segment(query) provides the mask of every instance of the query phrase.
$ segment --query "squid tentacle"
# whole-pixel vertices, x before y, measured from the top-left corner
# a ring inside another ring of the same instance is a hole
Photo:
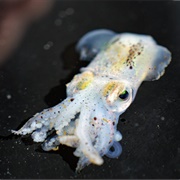
[[[119,156],[122,152],[122,147],[120,143],[116,141],[115,140],[112,146],[113,150],[114,149],[112,152],[111,147],[109,150],[106,154],[107,157],[111,158],[115,158],[119,157]]]
[[[96,140],[94,146],[96,149],[100,154],[102,156],[106,153],[107,149],[111,146],[113,142],[114,136],[116,117],[115,115],[108,112],[102,103],[97,103],[100,102],[97,98],[96,102],[97,101],[95,109],[95,112],[92,113],[92,116],[94,116],[96,120],[94,120],[94,132],[96,132]]]
[[[48,151],[56,149],[59,144],[60,144],[58,138],[58,136],[56,135],[52,136],[54,137],[50,137],[46,139],[42,145],[43,146],[41,146],[44,151]]]
[[[74,126],[75,122],[71,121],[68,126],[64,127],[63,130],[65,134],[66,134],[68,135],[58,136],[57,134],[53,136],[48,138],[43,144],[42,146],[43,150],[48,151],[56,149],[59,144],[64,144],[71,147],[76,147],[78,143],[78,141],[77,137],[73,136],[74,128],[75,128]]]
[[[79,140],[77,136],[73,135],[67,135],[63,136],[59,136],[58,138],[60,143],[71,147],[78,147],[79,143]]]
[[[51,108],[45,109],[42,112],[38,113],[37,113],[25,123],[25,125],[17,131],[13,130],[12,131],[14,134],[21,135],[19,134],[24,135],[32,133],[34,130],[42,128],[44,126],[48,127],[49,131],[50,130],[53,128],[54,124],[61,112],[64,107],[61,105],[62,103],[67,104],[69,103],[69,97],[62,102],[55,106]]]
[[[63,135],[63,130],[66,130],[68,125],[72,122],[70,121],[75,118],[75,115],[81,111],[82,101],[82,97],[86,95],[87,92],[85,91],[81,91],[81,93],[78,93],[76,94],[72,97],[66,98],[66,101],[68,101],[68,103],[61,103],[61,106],[64,107],[63,111],[61,112],[61,116],[59,117],[58,118],[54,125],[55,130],[58,135]],[[73,126],[72,124],[71,127]],[[64,128],[66,129],[63,129]]]
[[[80,148],[83,153],[89,160],[91,162],[95,164],[100,165],[103,163],[103,159],[102,158],[97,151],[93,146],[89,133],[90,132],[89,121],[91,113],[90,108],[90,104],[92,103],[89,103],[81,109],[80,117],[79,118],[76,129],[76,134],[79,139],[80,143]]]
[[[102,157],[105,153],[106,155],[106,153],[109,148],[113,143],[113,132],[111,128],[111,124],[109,123],[108,125],[104,125],[104,126],[98,134],[98,137],[96,141],[95,147]]]
[[[76,172],[80,172],[83,168],[89,165],[90,163],[89,159],[85,156],[84,155],[80,157],[78,163],[77,162]]]
[[[62,131],[64,127],[68,125],[68,124],[78,111],[80,110],[81,104],[80,105],[81,102],[77,100],[72,101],[72,98],[66,98],[65,100],[52,108],[46,109],[41,112],[34,115],[20,130],[16,131],[12,130],[12,133],[19,135],[24,135],[32,133],[32,137],[35,142],[43,142],[47,136],[47,132],[55,128],[57,134],[59,135],[63,133]],[[69,113],[67,109],[71,108],[71,113]]]
[[[91,112],[90,116],[87,121],[88,130],[87,132],[90,137],[90,141],[91,145],[95,149],[98,156],[102,156],[102,152],[101,154],[102,149],[105,149],[110,146],[109,143],[110,140],[108,139],[113,139],[113,137],[110,137],[109,134],[111,134],[109,126],[105,125],[101,126],[103,121],[103,115],[105,115],[102,111],[102,105],[99,100],[100,99],[96,97],[96,101],[94,98],[95,110],[95,112]],[[78,172],[86,166],[90,164],[93,161],[83,152],[84,153],[83,155],[79,148],[78,147],[74,153],[74,155],[80,157],[79,161],[77,165],[76,171]],[[90,120],[92,123],[92,124],[89,122]],[[82,112],[84,112],[83,110],[82,108]],[[81,117],[80,120],[82,120]],[[87,143],[86,146],[87,148]],[[94,119],[95,117],[95,121]],[[95,163],[94,161],[93,163]],[[82,124],[82,121],[81,122]],[[78,131],[79,133],[79,130]]]

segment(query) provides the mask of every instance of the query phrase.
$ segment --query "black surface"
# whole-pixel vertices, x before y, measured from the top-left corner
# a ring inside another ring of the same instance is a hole
[[[91,165],[85,168],[80,174],[76,174],[73,170],[77,159],[73,157],[72,153],[73,149],[62,146],[58,152],[47,153],[40,150],[39,144],[34,143],[28,138],[23,138],[12,136],[8,138],[1,138],[0,143],[0,178],[180,178],[180,123],[179,116],[180,108],[179,91],[180,85],[179,81],[180,73],[180,2],[133,2],[111,1],[57,1],[52,12],[38,22],[33,24],[27,33],[19,48],[0,70],[0,136],[6,136],[10,135],[10,129],[16,129],[30,117],[37,112],[47,107],[54,105],[66,97],[65,92],[65,83],[69,81],[75,73],[77,73],[80,66],[84,66],[87,63],[80,63],[77,56],[74,52],[74,43],[85,33],[91,30],[99,28],[106,28],[111,29],[117,32],[131,32],[151,35],[162,45],[166,47],[172,52],[173,58],[171,63],[167,69],[165,75],[158,81],[143,83],[138,92],[135,101],[121,117],[118,128],[123,134],[123,138],[121,142],[123,149],[122,155],[117,159],[109,159],[104,157],[105,163],[101,166]],[[59,27],[55,22],[59,17],[59,15],[63,16],[62,12],[70,7],[74,9],[74,14],[66,17],[62,18],[62,23]],[[49,41],[53,41],[53,45],[49,50],[45,50],[43,46]],[[12,96],[8,100],[8,95]]]

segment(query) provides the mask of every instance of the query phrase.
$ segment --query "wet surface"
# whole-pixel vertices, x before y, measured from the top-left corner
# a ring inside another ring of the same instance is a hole
[[[180,75],[180,32],[180,2],[133,2],[111,1],[57,1],[52,12],[38,22],[33,24],[27,33],[20,47],[4,65],[0,69],[0,137],[0,178],[180,178],[180,123],[179,119],[180,105],[180,101],[179,97],[180,87],[179,79]],[[86,66],[87,62],[80,62],[78,56],[74,50],[74,45],[82,35],[89,31],[98,28],[105,28],[113,30],[117,32],[131,32],[143,34],[150,34],[161,44],[169,49],[173,55],[173,59],[165,74],[160,80],[152,82],[144,82],[138,92],[135,101],[125,113],[121,116],[118,127],[123,136],[122,143],[123,152],[118,159],[111,159],[104,157],[105,163],[101,166],[91,165],[87,167],[79,174],[75,174],[74,169],[78,159],[72,155],[73,149],[61,145],[57,152],[43,152],[38,143],[33,143],[29,137],[18,137],[10,135],[10,129],[16,129],[35,113],[43,109],[58,103],[66,97],[65,84],[71,80],[73,75],[77,73],[80,67]]]

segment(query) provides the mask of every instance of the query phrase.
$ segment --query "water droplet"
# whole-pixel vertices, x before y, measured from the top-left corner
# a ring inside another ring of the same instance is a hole
[[[49,41],[43,46],[44,50],[48,50],[53,46],[53,42],[51,41]]]
[[[56,26],[60,26],[62,24],[62,20],[60,19],[56,19],[54,23],[55,23]]]
[[[74,9],[72,8],[67,8],[65,12],[67,14],[65,15],[70,15],[74,14]]]
[[[137,123],[135,123],[134,126],[137,127],[140,125]]]
[[[161,120],[164,121],[165,119],[165,117],[161,117]]]
[[[7,97],[7,99],[11,99],[13,97],[9,94],[5,97]]]

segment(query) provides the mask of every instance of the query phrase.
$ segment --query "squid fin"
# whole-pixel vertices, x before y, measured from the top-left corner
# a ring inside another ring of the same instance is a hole
[[[146,81],[150,81],[157,80],[164,74],[165,70],[166,66],[167,67],[171,60],[171,55],[170,51],[166,48],[162,46],[159,46],[158,44],[157,49],[156,55],[150,68],[149,67],[149,72],[146,77],[145,80]]]
[[[76,47],[77,52],[80,53],[80,59],[82,60],[89,61],[93,60],[94,57],[106,46],[110,39],[112,39],[116,34],[116,33],[110,30],[104,29],[100,29],[98,30],[94,30],[87,33],[80,39]]]

